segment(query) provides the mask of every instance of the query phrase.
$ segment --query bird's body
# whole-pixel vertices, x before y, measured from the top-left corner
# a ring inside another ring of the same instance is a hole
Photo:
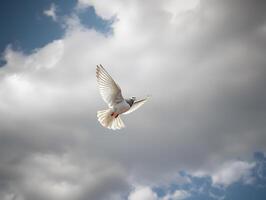
[[[104,127],[115,130],[116,129],[120,129],[125,127],[125,126],[122,120],[119,115],[124,114],[128,114],[134,111],[144,104],[148,98],[148,97],[145,98],[141,100],[136,101],[136,98],[134,97],[128,99],[124,99],[122,95],[120,87],[118,85],[101,65],[99,66],[97,65],[96,71],[96,75],[99,89],[101,95],[103,99],[108,105],[109,109],[104,110],[100,111],[97,112],[97,116],[99,121]]]
[[[131,106],[124,100],[123,101],[113,106],[112,110],[116,115],[120,115],[120,114],[124,113],[129,110]]]

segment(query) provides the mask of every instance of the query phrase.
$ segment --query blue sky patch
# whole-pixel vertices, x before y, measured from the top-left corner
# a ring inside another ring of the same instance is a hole
[[[214,186],[210,177],[198,177],[192,176],[183,171],[184,172],[179,172],[181,176],[189,178],[190,182],[182,184],[175,183],[171,183],[168,187],[157,187],[152,189],[158,196],[162,198],[168,194],[173,194],[177,190],[187,191],[191,195],[185,199],[188,200],[211,200],[215,199],[220,200],[237,200],[235,199],[250,200],[252,199],[257,200],[262,200],[266,199],[266,187],[265,189],[266,181],[266,159],[265,155],[261,152],[256,152],[254,155],[254,160],[253,160],[256,164],[252,171],[252,177],[254,178],[254,182],[249,184],[244,183],[241,181],[232,184],[227,187]]]
[[[44,1],[28,0],[20,1],[10,0],[8,1],[1,2],[0,13],[1,36],[0,39],[0,52],[3,52],[8,45],[12,45],[12,48],[28,53],[35,49],[43,46],[54,40],[61,38],[64,34],[64,28],[60,23],[64,17],[70,15],[75,12],[80,18],[81,23],[87,28],[93,28],[100,32],[107,33],[111,32],[111,22],[103,19],[96,15],[94,8],[90,7],[77,11],[75,7],[78,1],[74,0],[66,0],[68,1],[60,0],[59,1],[49,0]],[[58,22],[53,21],[52,18],[44,15],[44,11],[50,8],[53,3],[56,8],[56,13],[59,19]],[[0,64],[5,63],[2,60]]]

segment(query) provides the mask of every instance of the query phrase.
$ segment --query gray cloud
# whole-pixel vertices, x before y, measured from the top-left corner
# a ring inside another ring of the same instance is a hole
[[[117,15],[117,20],[113,25],[114,35],[106,37],[92,30],[88,30],[80,25],[71,28],[61,40],[53,42],[29,55],[24,55],[11,49],[6,51],[7,65],[1,69],[0,104],[0,190],[1,199],[117,199],[125,197],[134,183],[153,185],[175,179],[175,175],[179,170],[212,172],[217,170],[222,163],[237,157],[246,158],[254,151],[265,150],[266,143],[265,130],[266,97],[265,92],[265,53],[266,19],[264,1],[209,1],[205,0],[192,9],[175,13],[175,2],[149,1],[133,3],[114,1],[112,7],[92,1],[98,14],[104,16]],[[129,116],[124,117],[127,128],[118,132],[107,131],[99,125],[95,116],[96,111],[105,107],[98,93],[95,80],[95,64],[103,64],[124,90],[124,96],[152,94],[152,99],[143,108]],[[169,11],[168,3],[174,4]]]

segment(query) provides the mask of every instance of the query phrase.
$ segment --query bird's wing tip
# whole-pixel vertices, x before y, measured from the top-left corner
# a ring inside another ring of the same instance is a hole
[[[96,67],[99,68],[103,67],[101,64],[97,64]]]

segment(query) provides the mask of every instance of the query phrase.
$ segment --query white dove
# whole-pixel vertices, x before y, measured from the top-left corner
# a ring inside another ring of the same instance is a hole
[[[140,107],[147,101],[149,97],[140,100],[136,100],[136,97],[132,97],[128,99],[124,99],[122,95],[120,87],[118,85],[107,72],[103,67],[102,65],[97,65],[96,72],[96,74],[98,85],[99,90],[101,95],[103,99],[108,105],[109,108],[105,110],[98,111],[97,114],[98,120],[101,124],[103,126],[107,128],[115,130],[118,129],[124,128],[125,126],[122,120],[119,115],[124,114],[128,114],[136,110]]]

